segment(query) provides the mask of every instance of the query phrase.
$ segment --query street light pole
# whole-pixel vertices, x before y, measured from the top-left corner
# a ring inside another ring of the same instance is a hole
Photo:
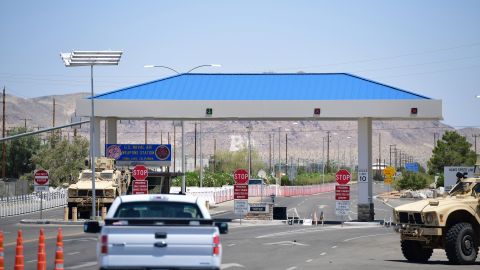
[[[60,55],[66,67],[90,66],[91,84],[91,109],[90,132],[90,158],[92,177],[92,206],[91,219],[96,219],[96,200],[95,177],[95,161],[94,159],[96,144],[94,136],[95,132],[95,124],[94,101],[93,65],[118,65],[123,52],[121,51],[74,51],[71,53],[61,53]]]

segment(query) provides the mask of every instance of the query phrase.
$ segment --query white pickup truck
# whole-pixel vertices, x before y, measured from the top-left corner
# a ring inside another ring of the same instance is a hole
[[[84,231],[90,233],[100,233],[97,251],[100,269],[220,269],[222,253],[222,247],[220,241],[219,232],[224,233],[228,231],[227,223],[216,223],[211,217],[204,203],[195,197],[180,195],[170,195],[157,194],[153,195],[129,195],[117,197],[109,209],[105,221],[102,225],[97,221],[86,221],[84,225]]]

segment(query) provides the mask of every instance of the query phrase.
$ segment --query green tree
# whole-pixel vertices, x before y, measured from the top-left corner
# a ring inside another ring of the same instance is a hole
[[[213,164],[215,161],[215,172],[229,173],[233,173],[237,169],[241,168],[248,169],[248,148],[244,148],[236,152],[226,151],[218,151],[209,164]],[[261,159],[257,151],[252,149],[252,177],[261,169],[265,167],[265,163]],[[209,170],[213,170],[213,166],[210,166]]]
[[[436,146],[433,150],[433,154],[431,158],[428,162],[428,174],[443,173],[444,166],[470,166],[474,165],[476,158],[474,151],[471,150],[471,145],[466,139],[466,138],[455,131],[447,131],[442,137],[442,139],[438,141]]]
[[[39,150],[40,146],[40,140],[38,136],[32,136],[27,136],[16,139],[10,140],[6,142],[6,177],[16,178],[20,178],[23,174],[32,172],[35,167],[31,159],[34,154]],[[14,128],[8,132],[8,136],[11,136],[27,132],[28,130],[24,128]]]
[[[401,178],[396,182],[396,187],[400,189],[409,189],[416,190],[425,188],[427,185],[427,179],[422,174],[411,172],[404,171]]]
[[[49,140],[49,144],[44,145],[32,158],[38,169],[42,169],[49,170],[50,182],[52,186],[57,186],[62,183],[69,182],[70,177],[76,177],[78,173],[78,169],[84,167],[84,162],[88,155],[89,142],[84,138],[80,137],[76,137],[71,141],[56,134],[57,135],[50,136]]]

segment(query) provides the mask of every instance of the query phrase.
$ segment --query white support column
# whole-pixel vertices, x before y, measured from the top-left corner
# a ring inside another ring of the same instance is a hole
[[[95,117],[94,122],[94,132],[93,137],[94,135],[94,140],[95,144],[93,146],[93,155],[94,157],[98,157],[101,155],[100,146],[100,133],[101,129],[100,126],[100,119],[99,117]]]
[[[358,168],[359,171],[358,176],[358,221],[373,221],[374,217],[374,212],[372,184],[373,179],[372,170],[372,118],[360,118],[358,121]]]
[[[116,144],[117,142],[117,118],[108,118],[106,119],[107,123],[107,144]]]

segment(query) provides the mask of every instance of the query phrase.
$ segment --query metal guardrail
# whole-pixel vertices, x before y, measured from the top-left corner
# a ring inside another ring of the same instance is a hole
[[[32,194],[7,197],[0,198],[0,217],[4,217],[21,215],[40,211],[40,206],[41,196],[43,196],[42,209],[44,210],[58,207],[62,207],[67,205],[67,194],[68,194],[66,189],[56,191],[48,192],[38,193],[32,193]]]

